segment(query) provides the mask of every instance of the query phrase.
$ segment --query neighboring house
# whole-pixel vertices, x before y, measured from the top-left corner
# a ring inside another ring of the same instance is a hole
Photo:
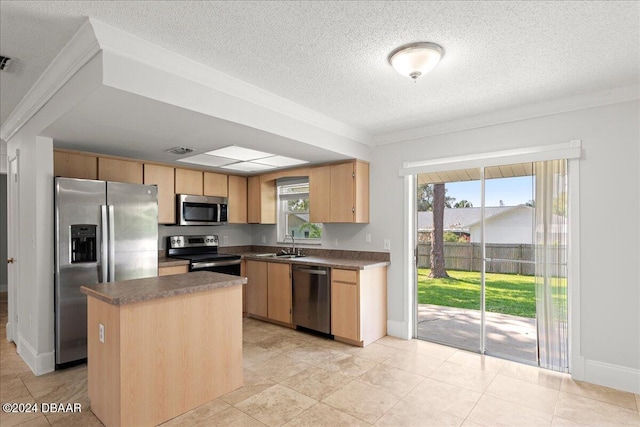
[[[516,243],[525,244],[529,244],[533,243],[534,217],[535,209],[528,206],[521,205],[506,208],[500,211],[494,211],[485,218],[485,231],[486,235],[485,240],[487,243],[510,244]],[[481,229],[482,225],[479,217],[477,221],[469,225],[471,236],[470,242],[481,242]],[[487,209],[502,209],[500,208],[484,208]]]
[[[534,222],[535,208],[523,205],[517,206],[485,207],[486,218],[485,222],[486,242],[501,244],[532,244],[534,237]],[[451,232],[461,235],[469,236],[469,242],[479,243],[481,239],[481,208],[477,207],[470,208],[444,208],[444,232]],[[418,216],[418,232],[431,232],[433,228],[433,216],[431,211],[419,211]],[[554,220],[552,224],[553,230],[556,234],[566,235],[566,226],[564,218],[558,215],[554,215]],[[557,239],[564,241],[564,237]]]
[[[532,243],[534,211],[531,207],[521,205],[519,206],[485,207],[486,221],[485,219],[486,243],[519,243],[528,244]],[[444,231],[463,235],[470,235],[470,242],[480,242],[481,234],[481,208],[476,206],[471,208],[444,208]],[[433,216],[431,211],[418,212],[418,232],[429,232],[433,230]]]

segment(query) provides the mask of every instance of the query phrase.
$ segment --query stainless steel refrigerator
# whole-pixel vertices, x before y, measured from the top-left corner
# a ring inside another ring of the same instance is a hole
[[[158,220],[157,187],[153,186],[57,177],[55,181],[55,297],[56,366],[87,357],[87,307],[86,296],[80,292],[80,286],[101,283],[157,276],[158,242]]]

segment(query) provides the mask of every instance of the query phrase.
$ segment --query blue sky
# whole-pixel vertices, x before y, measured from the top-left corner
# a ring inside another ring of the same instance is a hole
[[[522,177],[493,179],[486,180],[485,188],[486,192],[486,206],[500,206],[500,200],[503,200],[505,206],[513,206],[526,203],[530,200],[534,199],[533,190],[534,176],[526,176]],[[480,181],[468,181],[466,182],[454,182],[444,184],[447,191],[447,196],[456,198],[456,202],[463,200],[467,200],[471,202],[474,207],[480,207]]]

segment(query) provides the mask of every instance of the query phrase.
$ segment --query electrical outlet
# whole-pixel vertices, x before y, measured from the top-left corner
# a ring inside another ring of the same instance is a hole
[[[105,342],[105,328],[103,324],[99,324],[99,340],[102,344],[103,343]]]
[[[365,243],[371,243],[371,233],[367,233],[365,236]]]
[[[223,236],[223,244],[227,244],[229,243],[229,239],[228,236]]]
[[[384,249],[386,250],[390,250],[391,244],[391,243],[390,239],[384,239]]]
[[[334,239],[333,240],[333,245],[334,247],[338,247],[338,239],[336,238]]]
[[[262,244],[266,244],[267,240],[266,239],[266,235],[262,235],[261,240]]]

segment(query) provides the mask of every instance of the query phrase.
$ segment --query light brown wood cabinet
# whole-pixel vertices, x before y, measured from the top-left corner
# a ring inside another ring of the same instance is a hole
[[[90,179],[94,180],[98,178],[98,156],[54,150],[54,176],[58,176],[72,178]]]
[[[292,324],[292,293],[291,270],[291,265],[282,263],[268,263],[267,273],[268,277],[267,283],[268,287],[268,318],[277,321],[289,324]]]
[[[228,179],[227,175],[223,174],[208,172],[204,172],[203,177],[203,194],[207,196],[228,197]]]
[[[331,166],[322,166],[320,167],[310,168],[309,177],[309,208],[310,222],[317,223],[327,223],[331,222]]]
[[[242,176],[228,175],[228,222],[235,224],[247,224],[247,178]]]
[[[143,184],[143,163],[134,161],[110,158],[100,157],[98,159],[98,180],[111,181],[139,184]]]
[[[175,266],[159,267],[158,270],[158,276],[164,276],[171,275],[188,273],[188,265],[178,265],[180,266]]]
[[[291,266],[287,263],[265,262],[261,261],[247,260],[245,273],[248,280],[245,293],[246,309],[247,314],[288,324],[292,323],[292,291],[290,270]]]
[[[165,224],[175,224],[176,220],[176,210],[175,205],[176,201],[174,179],[174,167],[151,164],[144,164],[144,184],[151,185],[157,185],[158,191],[158,223]]]
[[[325,166],[310,168],[310,221],[325,223],[369,223],[369,163],[357,160],[348,162]]]
[[[387,305],[386,290],[386,267],[359,270],[348,270],[333,268],[331,272],[331,332],[337,340],[357,345],[364,346],[386,335],[386,324],[387,320],[386,309]]]
[[[247,199],[248,223],[269,224],[276,224],[276,180],[265,180],[259,176],[252,176],[248,178],[248,194]]]
[[[199,171],[177,168],[175,168],[175,190],[176,194],[203,195],[203,172]]]
[[[246,313],[266,318],[268,315],[268,272],[267,263],[262,261],[246,260],[246,276],[248,280],[245,286],[246,306]]]

